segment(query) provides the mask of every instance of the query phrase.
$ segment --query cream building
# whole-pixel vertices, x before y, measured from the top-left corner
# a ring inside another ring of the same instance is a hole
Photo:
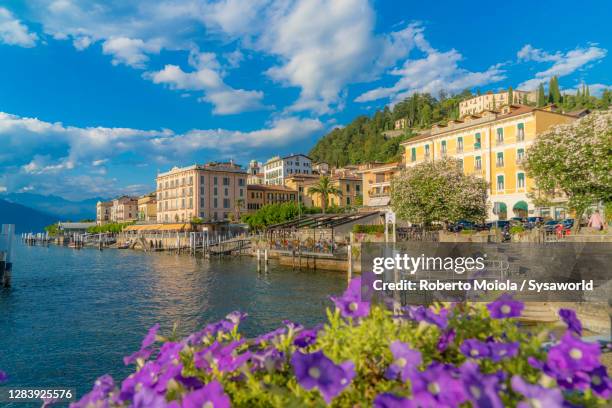
[[[112,201],[103,202],[99,200],[96,205],[96,221],[97,225],[102,225],[111,222],[111,209],[113,205]]]
[[[112,201],[111,214],[111,221],[114,222],[121,223],[133,221],[137,220],[138,216],[138,199],[133,197],[127,196],[122,196],[117,198]]]
[[[247,172],[233,162],[225,163],[212,162],[204,165],[195,165],[181,168],[175,167],[168,171],[157,176],[157,222],[166,222],[189,221],[195,217],[207,220],[226,220],[246,210],[246,186]]]
[[[362,177],[363,201],[363,206],[367,208],[376,209],[387,209],[390,203],[390,186],[392,178],[396,176],[401,171],[401,163],[395,162],[383,164],[379,163],[374,163],[361,166],[359,172]]]
[[[301,154],[293,154],[285,157],[276,156],[268,160],[263,167],[264,167],[264,178],[265,184],[269,184],[284,185],[285,178],[295,174],[312,174],[312,161],[308,156]]]
[[[513,90],[513,101],[509,102],[509,91],[498,92],[496,93],[490,92],[465,100],[459,103],[459,111],[460,117],[472,114],[478,114],[487,110],[495,110],[500,109],[504,106],[510,104],[535,103],[537,98],[536,91],[531,91]]]
[[[142,196],[138,200],[138,221],[157,221],[157,207],[156,192]]]
[[[536,209],[528,195],[534,188],[534,181],[527,176],[522,164],[527,149],[539,135],[554,125],[568,123],[576,119],[574,117],[554,111],[553,107],[539,108],[517,105],[503,107],[501,112],[487,110],[480,115],[469,115],[460,120],[436,125],[428,132],[401,143],[405,150],[405,166],[410,167],[427,160],[435,160],[446,157],[452,157],[459,160],[465,173],[482,177],[489,185],[489,196],[490,204],[488,219],[504,219],[516,216],[549,215],[554,216],[556,208]]]

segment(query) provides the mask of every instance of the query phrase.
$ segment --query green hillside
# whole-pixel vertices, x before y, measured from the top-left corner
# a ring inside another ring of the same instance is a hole
[[[371,116],[362,115],[355,119],[345,127],[335,129],[320,139],[308,154],[316,162],[325,162],[335,166],[376,161],[387,162],[398,160],[402,154],[400,143],[414,135],[420,130],[429,128],[432,124],[458,118],[458,110],[459,102],[474,96],[469,90],[457,95],[449,96],[442,93],[437,98],[427,94],[416,93],[397,104],[391,109],[387,107],[377,111]],[[605,90],[601,98],[591,96],[587,87],[583,87],[576,95],[564,95],[559,91],[558,82],[554,77],[548,87],[550,91],[546,94],[542,86],[539,90],[538,105],[542,106],[554,102],[565,112],[584,108],[595,109],[607,109],[612,103],[612,90]],[[386,138],[382,132],[393,130],[395,121],[406,117],[408,129],[398,137]]]

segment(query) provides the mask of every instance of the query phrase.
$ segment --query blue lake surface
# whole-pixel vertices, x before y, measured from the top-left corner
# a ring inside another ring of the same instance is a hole
[[[55,246],[27,246],[19,244],[15,246],[12,288],[0,290],[0,368],[9,374],[11,380],[3,386],[18,387],[76,387],[78,397],[88,391],[96,378],[107,373],[118,379],[124,378],[133,368],[123,366],[122,357],[138,349],[142,338],[149,327],[156,323],[161,323],[161,333],[169,333],[176,322],[180,334],[187,334],[236,310],[245,311],[250,315],[242,327],[246,335],[253,336],[275,328],[286,318],[310,327],[324,320],[326,307],[330,306],[329,295],[341,293],[346,285],[343,273],[324,271],[297,271],[271,263],[267,273],[257,273],[255,259],[247,257],[229,257],[211,260],[167,253],[145,253],[128,250],[77,250]]]

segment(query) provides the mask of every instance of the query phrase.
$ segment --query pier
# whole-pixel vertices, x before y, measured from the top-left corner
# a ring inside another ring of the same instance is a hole
[[[1,226],[0,235],[0,287],[10,287],[11,283],[12,265],[12,244],[15,228],[13,224],[6,224]]]

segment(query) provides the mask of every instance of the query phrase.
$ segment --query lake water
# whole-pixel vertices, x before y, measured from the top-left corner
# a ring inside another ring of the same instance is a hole
[[[10,375],[10,381],[5,386],[26,387],[76,387],[78,396],[88,391],[96,378],[108,372],[118,380],[131,373],[131,367],[123,366],[122,357],[138,349],[146,330],[155,323],[161,323],[161,333],[168,333],[176,321],[182,334],[190,333],[210,322],[223,318],[229,312],[239,309],[250,314],[242,328],[250,337],[277,327],[286,318],[310,327],[324,320],[326,307],[330,306],[329,295],[343,292],[346,277],[339,272],[313,271],[294,271],[271,262],[267,273],[257,273],[255,259],[247,257],[229,257],[211,260],[167,253],[144,253],[127,250],[77,250],[54,246],[44,247],[19,245],[15,246],[12,288],[0,290],[0,367]]]

